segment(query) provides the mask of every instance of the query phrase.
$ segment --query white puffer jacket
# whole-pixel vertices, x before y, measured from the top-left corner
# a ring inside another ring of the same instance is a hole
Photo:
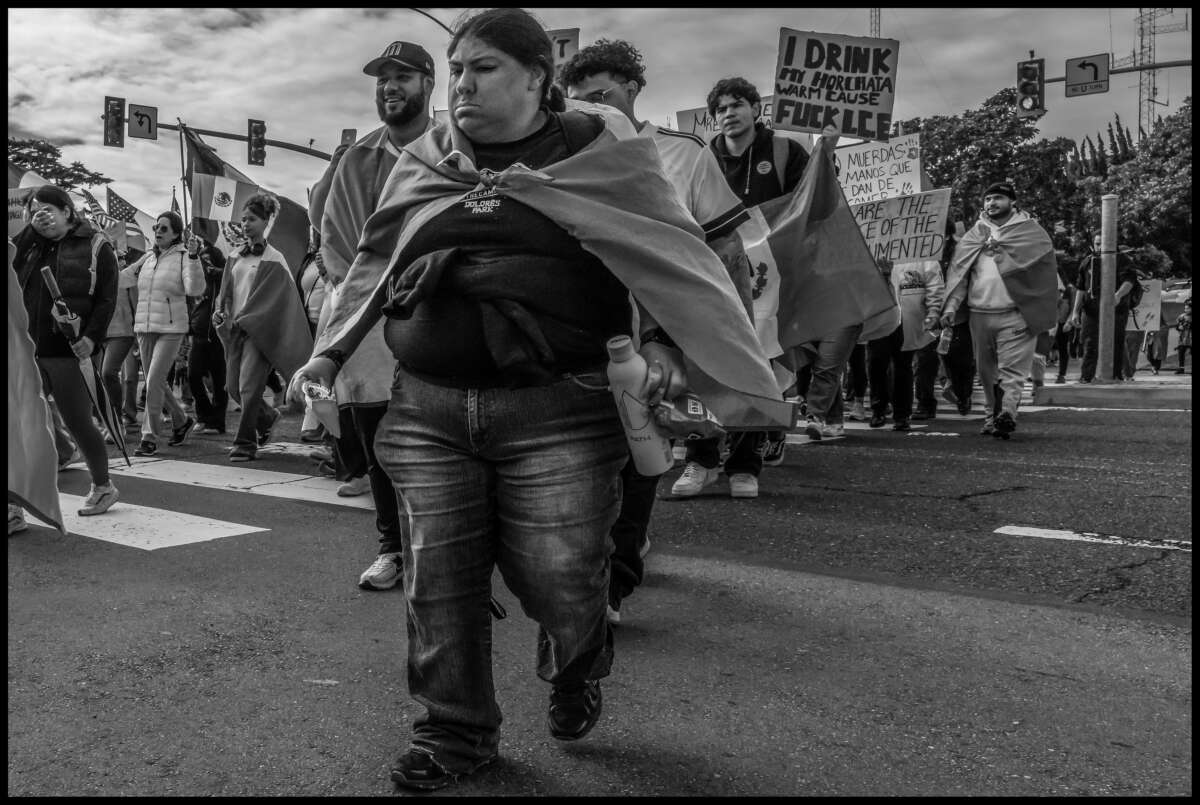
[[[206,287],[200,260],[187,257],[183,244],[175,244],[157,256],[151,252],[121,272],[137,278],[137,303],[133,327],[134,333],[188,333],[189,314],[186,296],[202,296]]]

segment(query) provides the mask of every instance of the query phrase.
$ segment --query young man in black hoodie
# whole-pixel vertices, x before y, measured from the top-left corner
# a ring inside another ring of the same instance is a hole
[[[189,333],[192,341],[188,359],[188,381],[195,404],[197,423],[195,431],[207,435],[226,434],[226,415],[228,408],[228,394],[226,390],[226,373],[224,348],[212,324],[213,302],[218,292],[226,258],[216,246],[201,239],[202,247],[198,253],[205,277],[205,292],[192,307],[189,319]],[[203,380],[207,374],[211,379],[212,392],[211,398]]]
[[[754,86],[743,78],[735,77],[718,81],[707,97],[708,113],[716,120],[721,132],[709,143],[730,187],[747,208],[791,192],[799,183],[808,159],[808,153],[798,141],[783,137],[775,138],[775,132],[758,120],[762,110],[761,97]],[[731,496],[737,498],[757,498],[759,475],[764,462],[763,451],[768,436],[767,432],[747,432],[733,438],[724,468],[730,482]],[[672,488],[672,495],[687,496],[696,494],[718,477],[719,439],[704,439],[688,441],[687,463],[684,472]],[[772,434],[778,457],[782,458],[783,434]]]

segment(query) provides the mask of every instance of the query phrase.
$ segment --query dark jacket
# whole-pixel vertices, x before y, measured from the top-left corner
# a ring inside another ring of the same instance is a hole
[[[89,337],[94,344],[93,354],[102,347],[116,304],[118,276],[117,257],[110,244],[85,220],[80,218],[61,241],[51,241],[37,234],[29,224],[13,239],[17,249],[14,265],[23,293],[24,304],[29,316],[29,333],[34,342],[37,357],[74,357],[70,344],[51,315],[52,302],[40,269],[44,266],[50,267],[68,308],[81,318],[80,335]]]
[[[1100,295],[1101,279],[1101,262],[1100,255],[1092,253],[1080,262],[1077,287],[1085,293],[1083,308],[1092,315],[1096,315],[1098,310],[1097,301]],[[1118,289],[1126,282],[1136,285],[1138,281],[1137,274],[1127,253],[1118,251],[1116,255],[1116,274],[1114,291]],[[1115,312],[1119,314],[1128,312],[1130,308],[1130,294],[1127,293],[1115,307]]]
[[[199,339],[217,340],[217,335],[212,323],[213,303],[219,291],[221,279],[227,259],[215,245],[209,244],[199,253],[205,280],[205,292],[192,304],[189,319],[189,334]]]
[[[754,141],[744,154],[737,156],[731,155],[723,135],[717,135],[709,143],[721,166],[729,185],[746,207],[754,206],[790,192],[798,185],[809,158],[807,151],[798,141],[788,138],[782,138],[787,142],[788,153],[784,170],[784,183],[781,187],[774,160],[774,131],[760,122],[755,123],[756,136]]]

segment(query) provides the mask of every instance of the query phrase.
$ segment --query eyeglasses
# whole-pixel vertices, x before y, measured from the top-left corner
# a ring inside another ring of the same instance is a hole
[[[168,225],[157,225],[153,227],[153,231],[157,233],[166,233],[172,230],[170,228]]]
[[[604,104],[607,96],[612,92],[618,88],[616,85],[605,90],[597,90],[587,94],[581,99],[584,101],[596,104]]]

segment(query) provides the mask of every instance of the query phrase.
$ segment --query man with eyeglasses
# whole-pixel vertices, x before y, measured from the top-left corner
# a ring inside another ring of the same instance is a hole
[[[721,258],[752,321],[751,273],[737,228],[750,219],[746,209],[728,185],[716,159],[698,136],[665,128],[638,119],[634,110],[635,101],[646,84],[641,54],[627,41],[602,39],[580,51],[563,65],[559,78],[569,99],[610,106],[625,114],[640,136],[654,140],[666,175],[684,205],[703,229],[707,245]],[[643,556],[649,550],[648,525],[660,476],[640,476],[629,460],[621,471],[623,493],[620,514],[610,533],[614,543],[608,616],[611,623],[619,623],[621,603],[642,581],[644,574]],[[660,329],[649,332],[668,346],[675,346],[668,335]]]

